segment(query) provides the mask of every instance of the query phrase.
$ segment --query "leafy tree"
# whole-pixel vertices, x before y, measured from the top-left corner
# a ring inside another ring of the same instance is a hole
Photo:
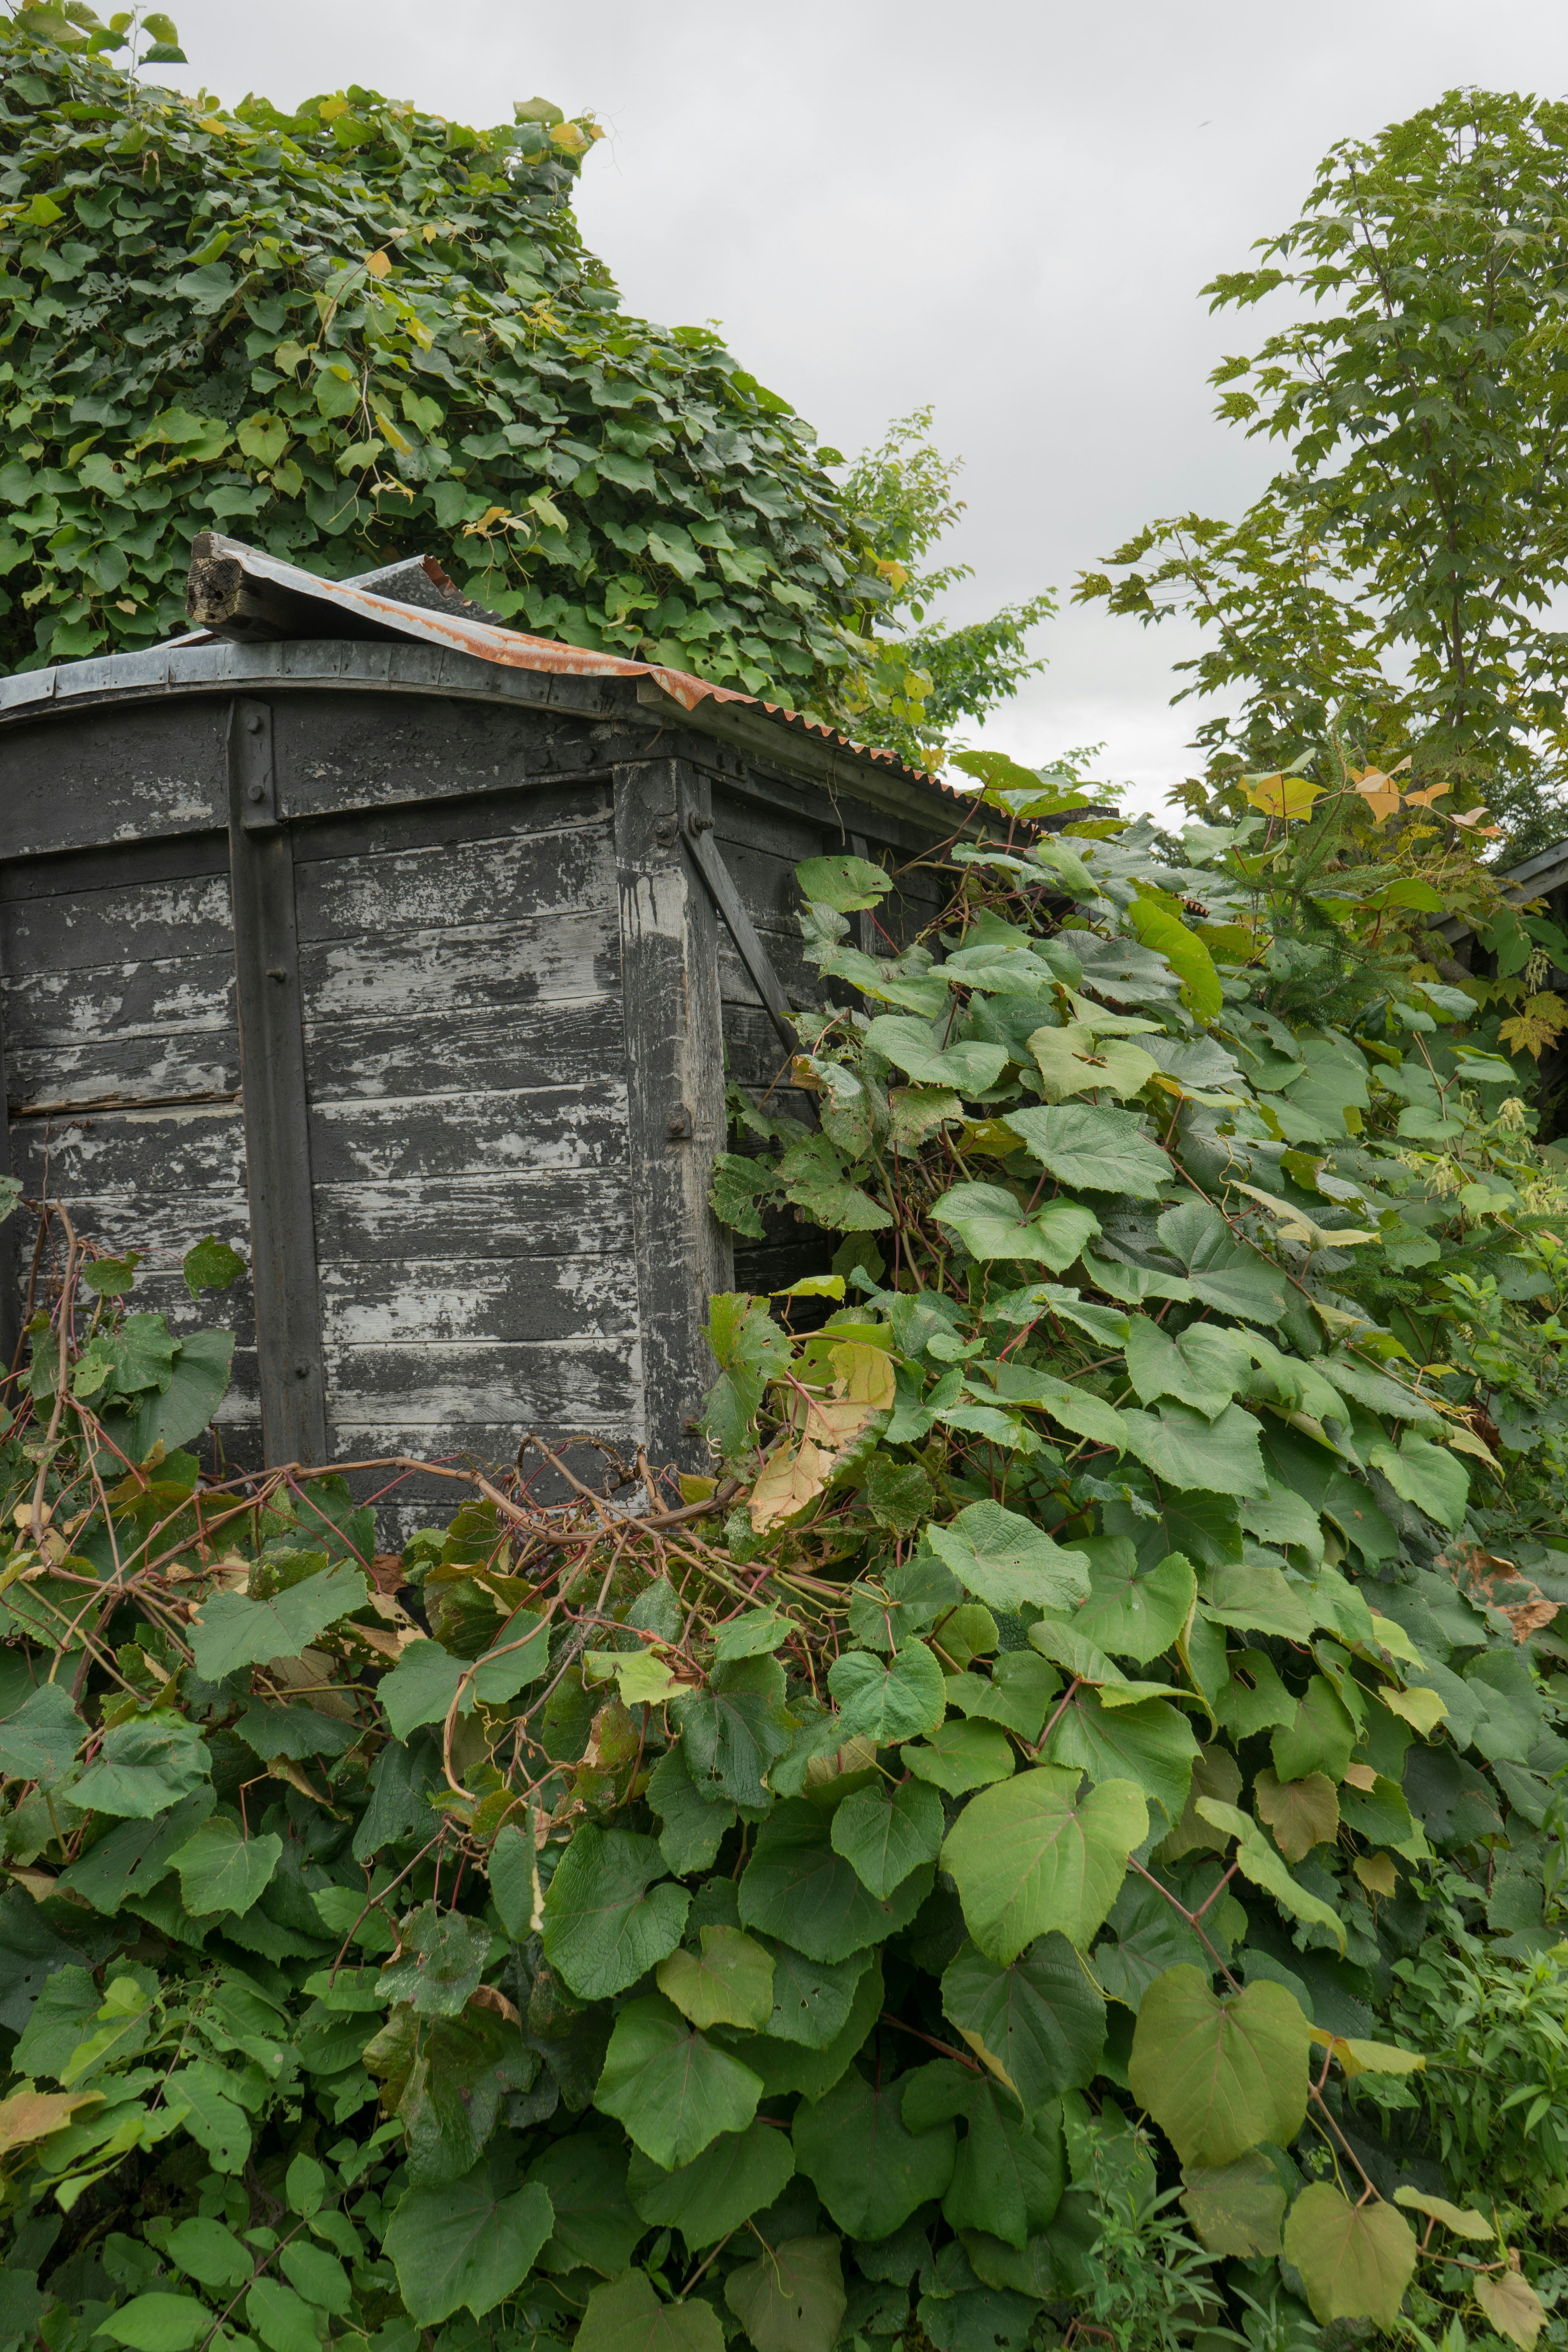
[[[439,549],[466,592],[527,629],[663,662],[856,721],[858,731],[921,756],[963,713],[984,710],[1027,673],[1020,639],[1046,599],[949,637],[929,628],[889,665],[866,633],[963,575],[911,572],[952,514],[948,469],[926,444],[902,471],[897,439],[838,490],[809,425],[740,366],[708,328],[655,326],[626,315],[606,268],[582,246],[569,196],[598,128],[536,98],[500,128],[475,131],[356,87],[285,114],[256,97],[231,110],[142,84],[107,60],[133,23],[25,1],[0,23],[0,389],[8,462],[0,467],[0,660],[17,668],[150,644],[183,625],[182,588],[193,531],[213,525],[343,577],[406,553]],[[915,730],[902,677],[924,660],[938,678],[929,718]],[[148,17],[149,58],[170,52],[174,26]]]
[[[847,473],[840,494],[852,527],[876,553],[873,566],[878,594],[865,600],[845,638],[852,665],[835,678],[831,698],[841,725],[854,734],[874,724],[878,738],[920,761],[966,718],[982,719],[1045,664],[1027,651],[1028,634],[1057,609],[1051,592],[1006,605],[988,619],[952,628],[929,616],[933,606],[974,573],[967,563],[927,562],[937,542],[965,510],[954,487],[963,462],[945,459],[931,437],[932,411],[927,406],[893,422],[880,446],[862,453]],[[889,635],[903,621],[906,634]]]
[[[1563,828],[1559,771],[1567,742],[1568,638],[1553,626],[1549,606],[1568,578],[1568,384],[1561,309],[1568,280],[1568,108],[1556,101],[1462,89],[1367,141],[1343,141],[1324,158],[1301,218],[1260,244],[1258,266],[1221,276],[1205,289],[1215,304],[1246,310],[1281,291],[1298,314],[1252,357],[1228,357],[1215,373],[1220,416],[1283,446],[1287,464],[1236,523],[1190,514],[1150,524],[1075,591],[1152,624],[1177,611],[1204,623],[1209,637],[1177,699],[1241,690],[1238,707],[1205,720],[1196,737],[1216,772],[1279,764],[1338,725],[1348,745],[1384,767],[1414,746],[1417,768],[1484,786],[1520,853]]]

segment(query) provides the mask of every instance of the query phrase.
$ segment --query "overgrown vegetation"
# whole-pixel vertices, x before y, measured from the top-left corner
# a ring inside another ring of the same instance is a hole
[[[1176,851],[993,757],[994,838],[952,853],[952,904],[923,940],[884,933],[889,874],[837,856],[801,867],[805,929],[825,990],[795,1069],[821,1104],[812,1131],[747,1100],[714,1199],[738,1231],[792,1203],[834,1259],[781,1296],[714,1300],[710,1475],[668,1483],[612,1469],[602,1496],[474,1471],[456,1519],[388,1559],[339,1477],[202,1474],[196,1446],[227,1369],[221,1337],[175,1339],[62,1213],[3,1444],[0,2019],[7,2036],[0,2337],[156,2352],[577,2346],[578,2351],[957,2352],[1057,2345],[1479,2347],[1563,2342],[1563,1770],[1564,1164],[1538,1144],[1496,1004],[1433,976],[1413,835],[1347,784],[1341,856],[1314,870],[1299,779],[1257,777],[1245,824],[1187,825]],[[1338,926],[1343,968],[1326,1019],[1291,930],[1303,889]],[[185,1261],[193,1290],[232,1279],[234,1257],[208,1241]]]
[[[922,416],[837,486],[828,469],[844,462],[702,326],[656,327],[625,313],[607,268],[582,246],[569,196],[599,128],[535,98],[500,127],[474,131],[356,86],[285,113],[255,96],[233,109],[140,83],[108,59],[132,20],[24,1],[0,20],[0,405],[6,446],[0,475],[0,664],[20,668],[145,646],[180,629],[192,534],[213,527],[342,577],[411,553],[437,551],[468,593],[529,631],[662,662],[805,708],[933,763],[953,725],[991,707],[1028,672],[1023,635],[1051,606],[1043,597],[954,635],[931,625],[916,566],[955,512],[950,468],[921,438]],[[921,625],[907,642],[892,633],[912,596]],[[927,595],[963,576],[952,567],[924,580]]]

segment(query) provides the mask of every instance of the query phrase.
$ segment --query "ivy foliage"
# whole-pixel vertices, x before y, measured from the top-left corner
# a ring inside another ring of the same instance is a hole
[[[1089,796],[994,761],[994,837],[954,854],[952,906],[923,940],[877,933],[890,876],[846,857],[802,868],[803,924],[826,1001],[800,1024],[815,1129],[744,1101],[714,1198],[737,1230],[791,1202],[836,1255],[784,1294],[712,1301],[711,1474],[552,1505],[510,1469],[395,1558],[335,1476],[204,1475],[197,1450],[227,1373],[224,1338],[178,1339],[134,1303],[139,1265],[67,1234],[0,1440],[0,2014],[8,2073],[0,2104],[0,2342],[304,2352],[339,2336],[390,2352],[576,2345],[582,2352],[818,2352],[1115,2344],[1323,2347],[1376,2329],[1410,2345],[1553,2343],[1568,2169],[1561,1828],[1566,1738],[1563,1190],[1486,1006],[1422,966],[1418,908],[1381,905],[1398,944],[1334,1024],[1276,1011],[1269,959],[1293,818],[1188,827],[1179,845],[1076,811]],[[208,1238],[184,1262],[193,1293],[233,1279],[234,1257]]]
[[[625,315],[606,268],[584,249],[569,206],[572,186],[598,127],[536,98],[499,128],[474,131],[356,87],[285,113],[254,97],[232,110],[140,82],[103,56],[91,10],[30,6],[0,19],[0,662],[16,668],[148,645],[184,626],[183,585],[193,532],[213,526],[342,577],[434,547],[467,592],[518,626],[650,658],[796,702],[848,660],[839,629],[886,587],[841,512],[810,427],[732,360],[708,328],[659,328]]]

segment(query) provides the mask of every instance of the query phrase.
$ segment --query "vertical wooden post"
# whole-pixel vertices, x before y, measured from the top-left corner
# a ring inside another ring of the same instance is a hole
[[[716,1374],[702,1332],[710,1295],[732,1284],[731,1245],[707,1203],[711,1168],[725,1141],[723,1045],[714,909],[682,845],[683,829],[696,837],[712,824],[708,782],[683,761],[660,759],[615,770],[615,814],[626,1066],[629,1165],[638,1297],[645,1443],[657,1465],[704,1463],[705,1451],[685,1428]]]
[[[325,1385],[315,1253],[292,845],[279,811],[269,705],[237,699],[231,707],[228,739],[230,879],[264,1451],[267,1463],[321,1462],[326,1454]]]
[[[20,1217],[0,1223],[0,1376],[9,1371],[18,1346],[21,1331],[21,1287],[18,1280]],[[0,990],[0,1179],[14,1174],[9,1135],[8,1085],[5,1052],[4,992]]]

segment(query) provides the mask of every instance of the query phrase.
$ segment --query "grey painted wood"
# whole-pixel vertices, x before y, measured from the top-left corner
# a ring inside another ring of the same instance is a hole
[[[374,1278],[385,1284],[395,1278],[380,1262],[451,1254],[467,1259],[518,1257],[539,1263],[579,1251],[591,1237],[628,1270],[635,1244],[625,1162],[605,1168],[563,1170],[551,1165],[491,1172],[339,1182],[316,1181],[318,1247],[321,1262],[352,1261],[375,1266]]]
[[[784,1052],[793,1055],[799,1041],[791,1017],[791,1002],[733,880],[713,840],[710,817],[689,823],[684,836],[698,872],[714,903],[750,979],[772,1021]]]
[[[625,1166],[626,1158],[626,1083],[619,1077],[584,1077],[571,1086],[471,1097],[461,1094],[433,1102],[423,1097],[318,1103],[310,1120],[311,1163],[318,1181],[337,1183],[484,1172],[500,1174]]]
[[[701,1333],[711,1293],[730,1287],[731,1258],[727,1239],[707,1204],[712,1162],[724,1145],[722,1039],[717,970],[715,912],[681,845],[682,830],[694,816],[710,816],[707,782],[682,761],[658,760],[617,770],[615,780],[621,957],[626,1040],[627,1129],[641,1341],[640,1379],[646,1441],[656,1462],[692,1464],[700,1451],[686,1427],[714,1372]]]
[[[21,1235],[26,1221],[18,1210],[0,1222],[0,1377],[8,1372],[16,1356],[21,1334],[21,1286],[18,1280]],[[0,988],[0,1179],[17,1175],[11,1150],[11,1095],[13,1076],[8,1066],[5,993]],[[0,978],[5,971],[3,943],[0,943]]]
[[[288,829],[279,819],[268,705],[242,698],[233,705],[229,734],[231,877],[253,1276],[260,1355],[262,1422],[268,1462],[321,1461],[326,1444],[325,1378],[317,1286],[292,850]]]
[[[306,1021],[307,1063],[313,1103],[397,1097],[422,1099],[450,1093],[513,1093],[546,1087],[573,1087],[585,1069],[618,1068],[623,1053],[619,990],[556,1003],[531,1003],[524,1021],[514,1012],[484,1008],[443,1024],[392,1019]]]

